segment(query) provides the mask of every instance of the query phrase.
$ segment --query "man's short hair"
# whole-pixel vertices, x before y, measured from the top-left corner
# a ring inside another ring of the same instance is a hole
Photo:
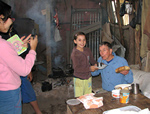
[[[105,45],[109,47],[111,49],[112,49],[112,45],[108,42],[105,41],[101,43],[100,42],[99,47],[103,45]]]

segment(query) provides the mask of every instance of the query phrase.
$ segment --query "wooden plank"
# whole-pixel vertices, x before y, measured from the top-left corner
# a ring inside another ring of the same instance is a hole
[[[72,43],[73,42],[69,37],[70,33],[69,35],[70,31],[66,31],[66,41],[67,47],[66,51],[67,53],[67,57],[66,61],[67,59],[67,64],[71,63],[70,60],[70,53],[69,52],[73,51],[69,48],[70,46],[70,41]]]
[[[120,37],[121,39],[121,43],[124,47],[124,41],[122,28],[121,19],[119,14],[120,8],[120,1],[118,0],[116,1],[117,3],[116,2],[117,6],[116,8],[115,6],[117,18],[119,26]]]
[[[140,25],[136,25],[135,34],[135,48],[136,46],[135,51],[135,64],[139,64],[140,68],[141,67],[140,54],[140,39],[141,35],[141,31],[140,27],[141,29]]]
[[[78,30],[73,33],[74,34],[80,31],[84,32],[85,34],[89,33],[98,29],[100,29],[101,25],[101,22],[97,22],[95,23],[90,25],[82,28]]]
[[[150,72],[150,51],[147,52],[146,64],[145,71]]]
[[[46,52],[47,66],[47,76],[51,74],[52,74],[52,70],[51,67],[52,69],[51,60],[51,49],[50,45],[51,37],[51,29],[50,28],[51,26],[50,21],[51,23],[50,12],[50,5],[48,4],[46,4]]]
[[[126,45],[128,45],[127,49],[129,53],[127,59],[128,63],[131,64],[135,64],[135,52],[134,54],[135,50],[135,32],[133,28],[131,27],[129,27],[129,33],[128,33],[130,38],[129,39],[128,41],[127,39],[128,44]]]

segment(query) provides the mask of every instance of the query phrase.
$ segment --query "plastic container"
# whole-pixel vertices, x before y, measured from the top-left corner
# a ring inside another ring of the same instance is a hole
[[[116,98],[120,98],[120,89],[115,89],[117,90],[112,90],[112,97]]]
[[[122,89],[120,92],[120,103],[129,103],[129,97],[130,91],[128,90]]]

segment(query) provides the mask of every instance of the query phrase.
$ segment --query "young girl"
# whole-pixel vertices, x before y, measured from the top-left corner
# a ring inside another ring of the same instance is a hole
[[[74,93],[75,97],[78,97],[83,95],[88,94],[92,92],[92,83],[91,72],[97,70],[96,66],[96,61],[94,59],[92,55],[92,53],[89,48],[85,47],[86,43],[86,37],[84,33],[83,32],[79,32],[74,35],[74,42],[76,46],[73,49],[71,54],[71,58],[73,63],[74,73],[74,79],[73,77],[74,83]]]

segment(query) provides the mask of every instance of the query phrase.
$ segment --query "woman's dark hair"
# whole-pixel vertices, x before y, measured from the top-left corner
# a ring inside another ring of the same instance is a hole
[[[1,19],[3,20],[4,21],[5,21],[10,17],[11,13],[11,6],[10,6],[2,1],[0,0],[0,15],[3,15],[5,17]]]
[[[111,49],[112,49],[112,45],[108,42],[105,41],[101,43],[100,42],[99,46],[105,45],[109,47]]]
[[[74,40],[76,40],[79,35],[83,35],[86,36],[84,32],[79,32],[74,35]]]

